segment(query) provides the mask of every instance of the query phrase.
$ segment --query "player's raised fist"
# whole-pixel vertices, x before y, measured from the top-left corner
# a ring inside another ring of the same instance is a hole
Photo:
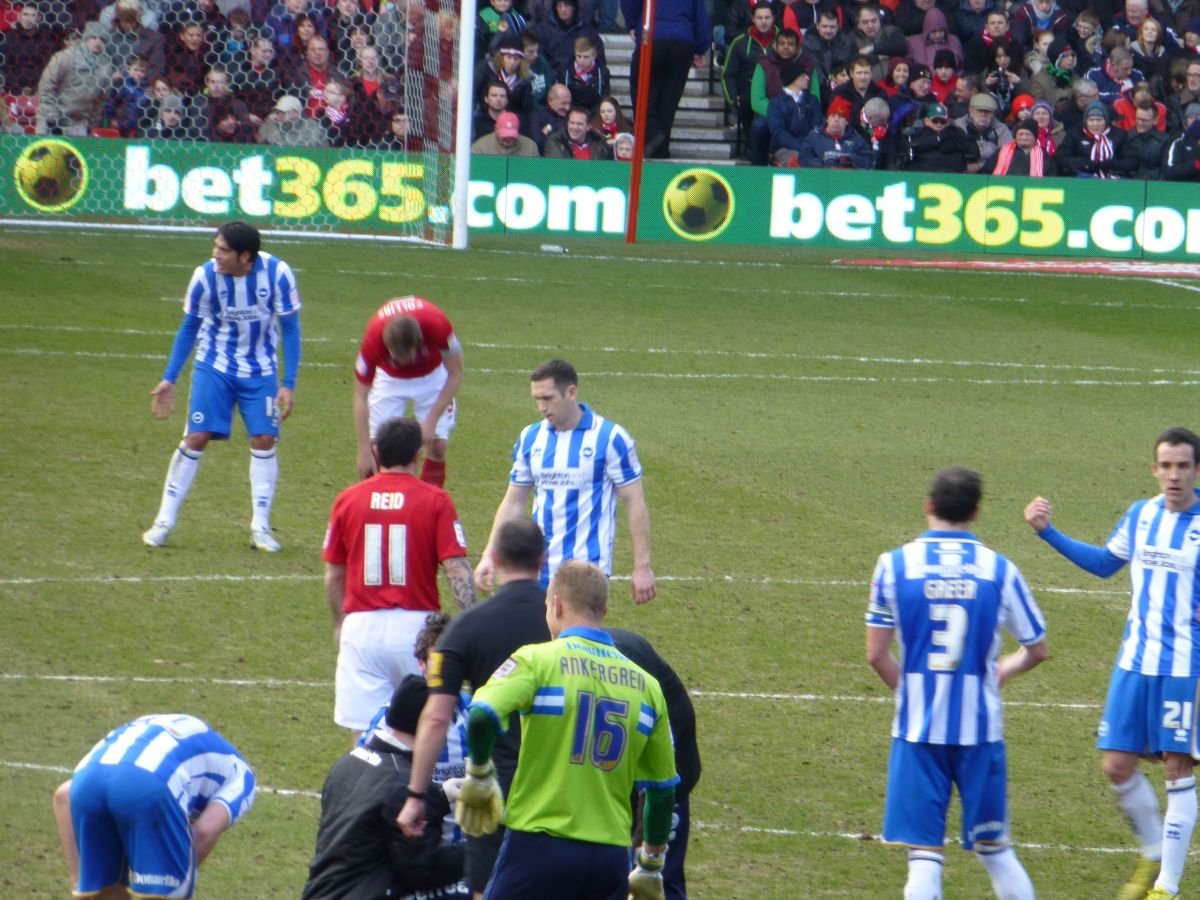
[[[1024,513],[1025,521],[1039,534],[1049,526],[1052,513],[1052,507],[1049,501],[1038,495],[1027,506]]]

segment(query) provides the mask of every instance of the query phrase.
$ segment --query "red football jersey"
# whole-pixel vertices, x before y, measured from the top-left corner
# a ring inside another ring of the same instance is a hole
[[[371,384],[377,367],[394,378],[417,378],[431,373],[441,365],[443,354],[452,349],[458,352],[458,343],[450,321],[440,309],[428,301],[414,296],[390,300],[380,308],[368,323],[356,364],[356,377],[363,384]],[[383,332],[387,321],[398,315],[412,316],[421,327],[422,341],[416,360],[408,365],[396,365],[383,342]]]
[[[467,555],[466,540],[452,500],[446,492],[404,472],[382,472],[341,492],[334,502],[322,554],[325,562],[346,565],[346,591],[344,605],[345,613],[394,608],[435,611],[441,610],[437,581],[439,562]]]

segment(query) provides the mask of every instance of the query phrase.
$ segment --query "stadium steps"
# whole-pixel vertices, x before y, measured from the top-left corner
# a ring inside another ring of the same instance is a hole
[[[733,156],[734,130],[725,124],[725,105],[719,82],[715,79],[710,92],[707,68],[692,71],[683,96],[672,132],[672,158],[681,162],[690,163],[703,162],[726,165],[739,163]],[[634,43],[627,33],[603,35],[612,92],[628,116],[632,117],[633,110],[630,92],[630,72]]]

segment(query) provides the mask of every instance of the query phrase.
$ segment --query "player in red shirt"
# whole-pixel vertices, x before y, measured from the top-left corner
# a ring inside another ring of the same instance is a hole
[[[422,444],[422,428],[415,419],[398,417],[383,422],[372,445],[380,472],[340,493],[333,504],[324,549],[326,595],[334,620],[334,637],[339,649],[336,677],[335,722],[361,732],[407,674],[420,674],[414,654],[415,641],[429,612],[441,610],[437,581],[438,565],[445,571],[460,609],[475,604],[472,570],[467,558],[466,539],[449,494],[415,477],[416,459]]]
[[[368,323],[355,368],[354,418],[358,448],[358,467],[360,476],[367,479],[376,469],[369,442],[382,422],[406,413],[410,401],[421,428],[426,453],[420,478],[441,488],[444,484],[447,440],[455,424],[455,395],[465,377],[461,347],[449,320],[437,306],[422,298],[411,296],[391,300],[383,305]]]

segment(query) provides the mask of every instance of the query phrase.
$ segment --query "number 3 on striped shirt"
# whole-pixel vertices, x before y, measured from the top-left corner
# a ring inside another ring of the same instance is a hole
[[[603,770],[610,771],[619,764],[626,742],[626,729],[623,721],[629,712],[629,702],[606,697],[597,698],[590,691],[578,691],[577,698],[576,731],[572,743],[571,764],[581,765],[586,761]]]
[[[961,661],[969,623],[967,611],[961,606],[953,604],[931,604],[929,608],[930,618],[936,623],[944,623],[944,628],[935,627],[930,636],[931,643],[943,649],[930,651],[927,656],[927,668],[932,671],[954,671]]]

